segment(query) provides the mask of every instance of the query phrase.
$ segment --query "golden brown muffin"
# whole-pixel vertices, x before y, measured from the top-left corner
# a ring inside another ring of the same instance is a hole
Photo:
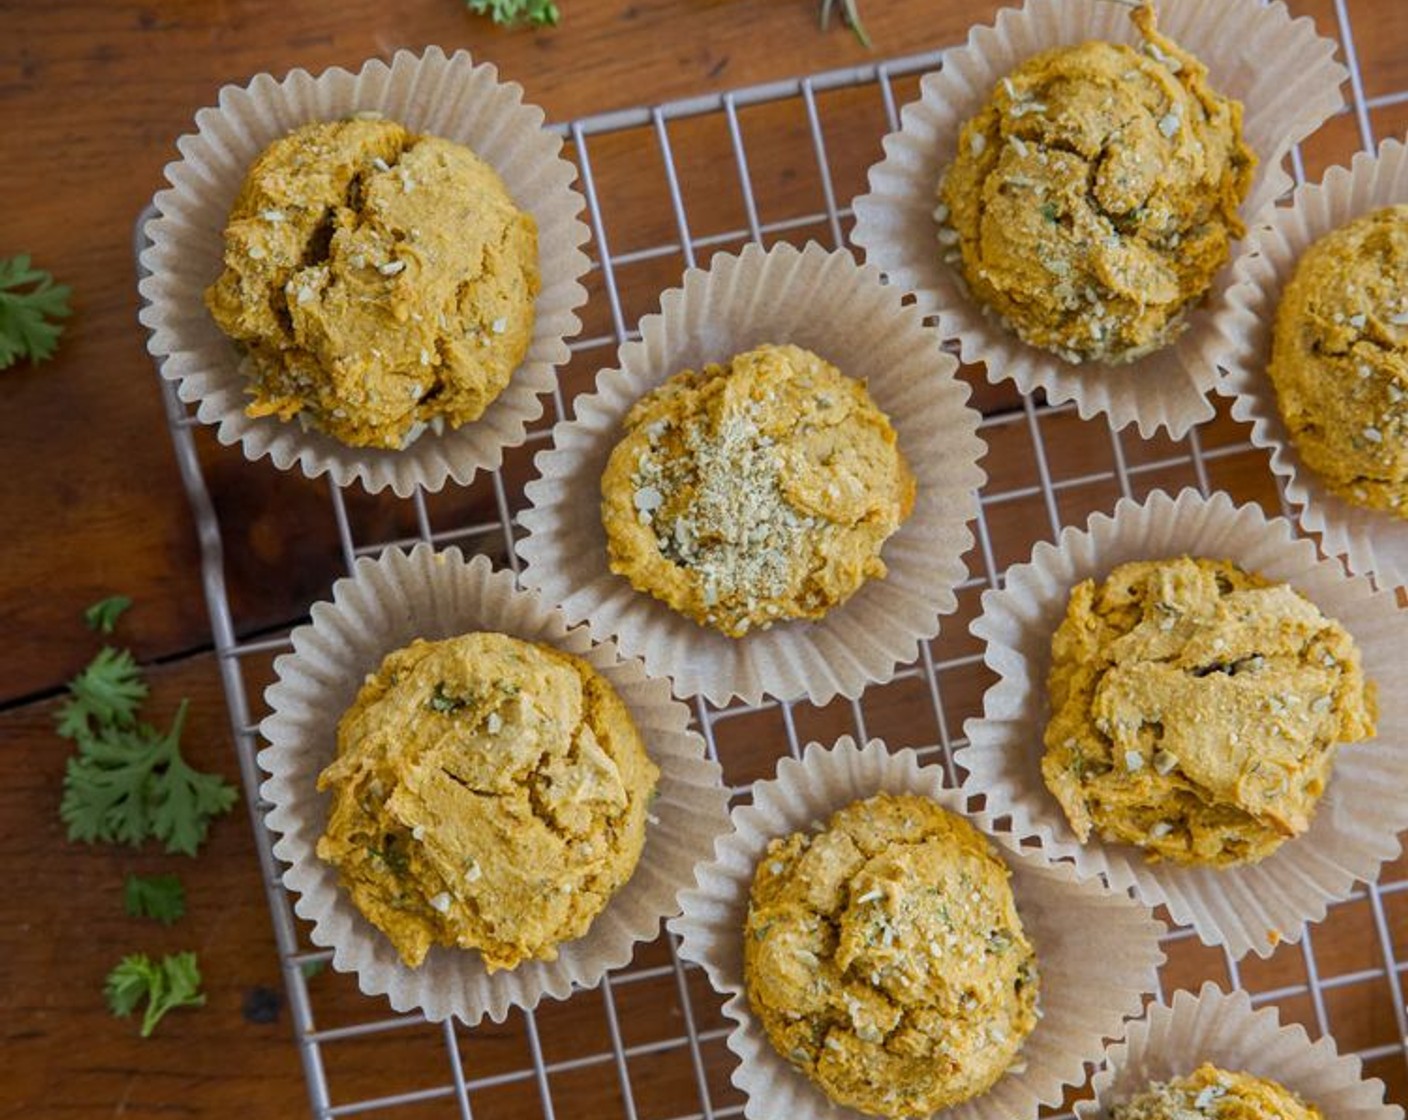
[[[206,293],[206,303],[220,328],[244,347],[252,397],[248,415],[299,419],[352,446],[399,449],[433,420],[455,427],[477,419],[506,386],[531,342],[538,278],[536,225],[531,215],[517,209],[497,173],[467,148],[443,139],[415,135],[390,120],[360,119],[307,124],[270,145],[253,164],[231,211],[225,234],[225,271]]]
[[[1408,518],[1408,205],[1397,205],[1368,214],[1324,236],[1303,254],[1278,306],[1269,372],[1288,433],[1303,461],[1339,496],[1354,504]]]
[[[1152,1083],[1148,1089],[1111,1110],[1112,1120],[1324,1120],[1320,1110],[1280,1084],[1245,1072],[1228,1072],[1205,1062],[1190,1075],[1163,1083]]]
[[[585,660],[555,649],[487,631],[436,642],[420,641],[390,654],[365,684],[338,726],[338,757],[319,776],[318,789],[332,792],[331,812],[316,854],[338,868],[340,882],[363,914],[386,935],[408,966],[418,967],[432,944],[478,949],[490,973],[532,959],[555,960],[558,944],[579,937],[632,873],[643,849],[648,805],[658,776],[625,705],[609,684]]]
[[[946,259],[959,268],[972,296],[998,314],[1025,341],[1071,361],[1129,362],[1168,344],[1184,327],[1184,313],[1204,296],[1244,228],[1237,211],[1250,188],[1256,158],[1242,139],[1242,106],[1210,89],[1204,64],[1156,31],[1153,7],[1146,5],[1131,14],[1145,41],[1143,51],[1099,40],[1046,51],[1027,60],[994,88],[986,106],[962,128],[957,155],[939,185],[939,242]]]
[[[764,345],[722,364],[677,374],[635,404],[623,421],[624,435],[612,452],[602,480],[602,513],[612,571],[689,617],[735,638],[787,618],[819,618],[852,595],[866,579],[885,576],[881,547],[912,510],[916,486],[887,417],[875,406],[863,382],[847,377],[817,355],[795,346]]]
[[[1258,861],[1308,828],[1330,775],[1338,744],[1372,737],[1376,713],[1373,685],[1364,678],[1359,652],[1349,632],[1288,585],[1271,582],[1225,561],[1181,558],[1122,564],[1102,583],[1086,580],[1071,593],[1067,616],[1054,635],[1048,687],[1053,714],[1044,734],[1043,776],[1082,843],[1095,831],[1105,840],[1137,845],[1152,860],[1224,866]]]
[[[773,840],[755,872],[744,938],[745,980],[749,1002],[776,1050],[843,1106],[886,1117],[925,1115],[984,1093],[1008,1070],[1037,1020],[1038,978],[1034,951],[1023,931],[1009,883],[1010,871],[975,827],[925,797],[881,794],[838,810],[824,829]]]

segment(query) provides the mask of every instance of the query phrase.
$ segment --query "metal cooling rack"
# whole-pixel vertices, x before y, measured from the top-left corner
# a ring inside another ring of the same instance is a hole
[[[723,1120],[743,1113],[740,1095],[726,1083],[732,1061],[721,1041],[727,1033],[700,971],[677,958],[673,939],[663,933],[630,967],[611,973],[596,995],[517,1014],[505,1025],[428,1024],[418,1015],[393,1015],[383,1000],[352,996],[350,1021],[326,1025],[320,1019],[319,985],[310,974],[330,953],[308,946],[280,880],[258,796],[259,696],[247,687],[246,671],[289,647],[286,637],[242,642],[232,617],[220,516],[210,497],[194,430],[198,426],[169,383],[161,385],[181,475],[200,531],[201,573],[295,1031],[315,1117],[388,1114],[486,1117],[607,1115],[584,1102],[578,1087],[595,1076],[599,1098],[627,1120]],[[838,202],[833,160],[842,150],[833,133],[828,151],[828,95],[875,96],[890,130],[898,126],[899,84],[942,64],[942,51],[658,106],[605,114],[556,127],[577,163],[594,243],[594,280],[607,304],[609,329],[573,343],[574,367],[609,366],[615,346],[633,335],[624,299],[621,272],[637,264],[675,259],[690,267],[718,246],[814,236],[844,246],[851,212]],[[1271,968],[1204,949],[1187,929],[1172,930],[1164,944],[1171,958],[1161,978],[1170,987],[1207,979],[1249,989],[1258,1005],[1275,1003],[1314,1034],[1338,1034],[1341,1048],[1360,1054],[1371,1071],[1408,1085],[1408,1020],[1403,989],[1408,984],[1408,877],[1370,885],[1331,912],[1349,915],[1282,947]],[[1017,445],[1031,467],[1021,485],[987,485],[977,523],[978,547],[969,562],[979,573],[958,589],[974,601],[983,588],[999,586],[1012,549],[996,543],[998,526],[1017,520],[1032,540],[1055,535],[1116,496],[1138,495],[1176,475],[1207,491],[1217,488],[1219,466],[1252,454],[1243,431],[1224,421],[1151,451],[1136,439],[1084,423],[1074,438],[1108,443],[1108,469],[1066,476],[1054,456],[1073,439],[1071,409],[1011,396],[982,421],[993,466]],[[973,674],[985,672],[975,649],[947,649],[943,640],[965,627],[954,617],[894,683],[829,707],[832,733],[873,734],[888,708],[878,694],[910,689],[905,729],[920,751],[954,777],[952,753],[961,739],[961,714],[972,714]],[[423,540],[496,553],[515,571],[516,497],[501,471],[474,484],[486,487],[480,505],[493,511],[486,519],[440,523],[420,491],[401,505],[416,530],[401,540],[359,540],[348,502],[336,487],[329,488],[330,515],[348,568],[356,557]],[[711,755],[721,761],[736,799],[747,796],[748,778],[767,772],[781,752],[797,754],[819,714],[804,703],[715,709],[700,701],[694,713]],[[619,146],[615,140],[632,133],[658,155],[674,236],[653,246],[612,255],[612,238],[625,230],[605,217],[598,184]],[[808,154],[802,172],[814,177],[825,205],[770,222],[754,188],[743,121],[748,109],[790,106]],[[745,220],[739,229],[693,236],[672,131],[706,118],[716,127],[715,168],[738,183]],[[403,1071],[417,1083],[410,1089],[368,1093],[340,1070],[337,1047],[369,1039],[415,1038],[414,1055]],[[1408,92],[1367,99],[1345,0],[1333,0],[1343,54],[1351,69],[1351,109],[1360,147],[1375,145],[1372,112],[1408,102]],[[586,1052],[558,1059],[544,1043],[543,1021],[574,1001],[600,1000],[602,1016]],[[668,1019],[678,1027],[646,1042],[631,1042],[636,990],[672,1004]],[[1345,953],[1326,948],[1353,941],[1369,955],[1345,967]],[[478,1059],[511,1041],[521,1056],[511,1061]],[[878,131],[864,137],[865,147],[846,150],[878,159]],[[951,681],[970,695],[966,712],[954,709]],[[1340,995],[1355,995],[1348,1025],[1340,1019]],[[564,392],[554,392],[552,419],[566,416]],[[529,435],[529,450],[548,438],[546,427]],[[1291,157],[1298,182],[1305,170],[1300,150]],[[674,1061],[674,1072],[661,1079],[660,1060]],[[912,716],[922,710],[928,726],[917,727]]]

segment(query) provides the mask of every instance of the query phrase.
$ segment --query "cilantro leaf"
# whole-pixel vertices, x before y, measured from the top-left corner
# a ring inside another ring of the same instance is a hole
[[[560,13],[554,0],[467,0],[468,9],[479,15],[489,15],[495,23],[504,26],[513,26],[525,24],[537,27],[558,24]]]
[[[128,916],[153,918],[165,925],[171,925],[185,913],[185,893],[179,877],[174,874],[162,874],[146,877],[129,874],[125,879],[124,890],[124,906]]]
[[[868,49],[873,46],[860,18],[856,0],[821,0],[820,26],[824,31],[828,28],[833,7],[839,2],[842,22],[851,28],[859,42]]]
[[[108,728],[99,735],[80,736],[78,753],[67,761],[60,807],[61,818],[68,826],[68,839],[76,841],[139,844],[150,835],[148,805],[152,771],[156,762],[154,747],[161,742],[155,730],[145,725],[136,729]]]
[[[229,811],[237,799],[237,790],[219,775],[197,771],[188,765],[180,754],[179,741],[189,702],[183,700],[171,730],[163,740],[165,768],[156,773],[152,789],[151,808],[152,834],[165,843],[167,852],[180,852],[193,856],[206,837],[210,820]]]
[[[18,255],[10,258],[0,258],[0,369],[8,368],[22,357],[36,363],[45,360],[53,354],[63,327],[48,320],[66,318],[70,313],[68,302],[69,286],[55,284],[51,275],[43,270],[31,268],[29,255]]]
[[[133,954],[126,957],[108,973],[105,984],[105,995],[110,1009],[115,1016],[124,1017],[130,1015],[150,988],[156,968],[145,954]]]
[[[141,679],[139,669],[130,651],[104,647],[89,665],[68,684],[70,698],[58,711],[58,733],[65,738],[79,739],[94,732],[93,722],[99,727],[130,728],[135,722],[137,710],[148,693],[148,687]]]
[[[163,841],[168,852],[194,855],[207,834],[210,820],[233,807],[237,790],[218,775],[195,771],[180,755],[180,739],[189,705],[183,700],[170,730],[164,736],[146,724],[128,728],[111,725],[78,736],[78,752],[68,760],[60,811],[72,841],[139,844],[150,837]]]
[[[84,611],[84,619],[90,629],[106,634],[111,634],[119,617],[132,606],[132,598],[122,595],[114,595],[94,603]]]
[[[129,1017],[143,1000],[147,1001],[141,1028],[141,1038],[149,1037],[157,1024],[168,1011],[178,1007],[204,1005],[206,998],[200,991],[201,977],[194,951],[164,956],[159,962],[153,962],[146,954],[132,954],[127,956],[107,974],[105,994],[108,1005],[114,1016]]]

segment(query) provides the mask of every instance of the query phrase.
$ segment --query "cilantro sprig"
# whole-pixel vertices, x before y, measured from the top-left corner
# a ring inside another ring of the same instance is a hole
[[[182,756],[180,742],[189,706],[183,700],[170,728],[164,734],[138,718],[149,691],[131,651],[105,646],[68,685],[69,697],[57,711],[57,732],[77,745],[67,763],[59,812],[73,841],[138,844],[152,837],[164,843],[168,852],[195,855],[214,818],[230,810],[237,798],[236,789],[218,775],[195,770]],[[119,596],[92,605],[84,617],[98,628],[115,620],[131,601]]]
[[[194,856],[206,836],[212,819],[230,810],[237,799],[236,789],[218,775],[197,771],[184,760],[179,744],[189,705],[183,700],[171,727],[164,735],[145,723],[128,728],[111,723],[98,734],[79,734],[77,754],[68,760],[60,811],[72,841],[139,844],[152,837],[163,842],[168,852]]]
[[[68,302],[71,291],[67,285],[56,284],[52,275],[42,269],[32,268],[29,255],[22,254],[8,258],[0,258],[0,370],[6,369],[22,358],[38,364],[52,356],[64,327],[53,320],[66,318],[70,313]]]
[[[114,595],[94,603],[84,611],[84,619],[89,629],[106,635],[112,633],[118,620],[132,605],[132,599],[124,595]]]
[[[130,874],[126,878],[124,886],[124,907],[127,914],[133,917],[149,917],[169,926],[185,914],[185,892],[179,877],[174,874],[159,874],[146,877]]]
[[[560,19],[560,12],[554,0],[465,0],[467,7],[476,14],[489,16],[496,24],[509,27],[520,26],[540,27],[557,25]],[[833,9],[839,6],[841,21],[851,29],[863,46],[870,48],[872,44],[860,18],[856,0],[820,0],[820,23],[823,30],[828,29]]]
[[[494,23],[504,26],[528,25],[536,27],[557,25],[560,18],[560,12],[554,0],[466,0],[468,8],[476,14],[490,16]]]
[[[182,756],[180,742],[190,704],[183,699],[170,728],[164,734],[138,718],[150,691],[131,652],[106,645],[68,685],[68,696],[56,714],[58,734],[75,742],[76,752],[67,760],[59,809],[71,841],[139,844],[152,837],[164,843],[167,852],[195,856],[213,819],[231,809],[238,794],[220,775],[195,770]],[[154,961],[142,953],[126,955],[107,975],[104,992],[113,1015],[128,1018],[145,1002],[140,1034],[148,1038],[165,1014],[175,1008],[205,1004],[195,952],[183,952]],[[185,891],[178,876],[169,873],[148,876],[126,875],[122,898],[126,914],[172,925],[186,913]],[[89,628],[107,634],[133,602],[127,596],[115,595],[91,605],[83,614]]]
[[[828,28],[833,9],[839,6],[841,21],[851,29],[861,44],[868,49],[873,46],[860,17],[856,0],[821,0],[820,26],[824,31]]]
[[[203,1006],[207,998],[200,990],[202,980],[195,952],[184,952],[165,956],[156,963],[144,953],[125,956],[106,978],[105,995],[110,1009],[116,1017],[129,1017],[145,999],[146,1003],[140,1033],[143,1038],[149,1037],[161,1019],[170,1011],[179,1007]]]
[[[102,734],[106,730],[131,728],[135,722],[137,713],[149,690],[130,651],[104,646],[92,662],[67,684],[70,696],[57,712],[58,733],[65,738],[80,740]]]

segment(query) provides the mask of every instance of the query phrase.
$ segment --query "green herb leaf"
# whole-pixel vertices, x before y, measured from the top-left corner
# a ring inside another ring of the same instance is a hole
[[[130,728],[135,722],[138,709],[148,693],[148,688],[141,678],[140,671],[130,651],[104,647],[87,667],[68,684],[70,699],[57,711],[58,733],[65,738],[78,739],[106,728]]]
[[[490,16],[495,23],[504,26],[530,25],[535,27],[556,25],[560,18],[560,13],[554,0],[467,0],[467,7],[476,14]]]
[[[90,629],[106,634],[111,634],[119,617],[132,606],[132,599],[123,595],[115,595],[96,602],[85,610],[84,619]]]
[[[143,877],[129,874],[126,878],[124,888],[124,906],[128,916],[153,918],[165,925],[171,925],[185,913],[185,893],[178,876],[174,874],[165,874]]]
[[[144,954],[127,955],[108,975],[105,986],[105,996],[110,1009],[116,1017],[129,1017],[145,999],[147,1003],[140,1034],[143,1038],[149,1037],[157,1024],[168,1011],[178,1007],[205,1005],[205,995],[200,992],[201,978],[195,952],[184,952],[163,957],[159,962],[154,962]]]
[[[124,1017],[130,1015],[148,991],[157,968],[144,953],[126,956],[106,977],[105,994],[110,1009],[115,1016]]]
[[[167,852],[180,852],[193,856],[207,835],[209,823],[214,817],[229,811],[237,801],[237,790],[219,775],[196,771],[185,762],[180,753],[179,741],[189,702],[183,700],[172,729],[162,741],[167,765],[156,776],[152,800],[153,835],[165,842]]]
[[[55,284],[51,275],[43,270],[32,268],[28,254],[0,259],[0,369],[8,368],[22,357],[36,363],[51,357],[63,328],[49,320],[65,318],[71,313],[68,304],[69,286]]]
[[[68,828],[69,840],[137,844],[151,837],[163,841],[168,852],[195,855],[213,818],[231,809],[237,797],[236,789],[218,775],[199,772],[190,767],[180,754],[180,739],[189,704],[184,700],[170,730],[164,736],[146,724],[131,728],[111,726],[78,737],[78,753],[68,761],[60,812]]]
[[[302,974],[305,979],[310,979],[322,973],[326,968],[328,962],[324,959],[306,960],[300,964],[300,969]]]

